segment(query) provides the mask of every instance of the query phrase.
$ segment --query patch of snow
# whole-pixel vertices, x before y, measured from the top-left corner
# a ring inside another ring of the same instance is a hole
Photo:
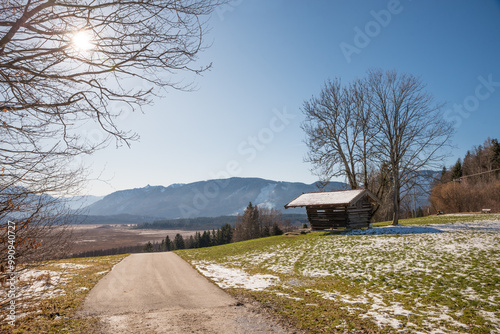
[[[279,296],[280,296],[290,299],[298,301],[304,300],[303,298],[295,297],[288,295],[290,294],[277,292],[275,294]]]
[[[62,278],[61,273],[48,270],[41,270],[31,269],[21,273],[18,277],[17,288],[18,286],[18,295],[21,300],[28,300],[40,298],[50,298],[64,294],[62,289],[57,288],[58,285],[63,284],[67,282],[67,278]],[[6,290],[0,291],[0,298],[4,298]]]
[[[91,266],[89,265],[78,264],[70,263],[58,263],[54,265],[57,266],[61,268],[68,269],[66,268],[77,269],[81,269],[86,268]]]
[[[276,186],[276,184],[270,183],[269,184],[262,188],[261,189],[259,195],[256,197],[255,202],[259,206],[268,208],[272,208],[273,206],[270,202],[271,193],[272,193]]]
[[[446,322],[454,326],[460,327],[465,329],[469,329],[469,326],[458,321],[454,319],[446,313],[450,312],[449,311],[448,307],[443,307],[440,311],[438,311],[435,317],[432,316],[427,318],[424,322],[424,324],[428,324],[427,325],[432,327],[431,323],[436,322]],[[433,322],[428,322],[431,321]]]
[[[411,234],[434,233],[438,233],[458,231],[472,230],[488,232],[488,231],[495,232],[500,232],[500,221],[496,220],[485,220],[487,221],[459,222],[448,224],[439,224],[423,226],[417,225],[407,225],[387,226],[369,229],[356,229],[345,233],[345,235],[402,235]]]
[[[171,189],[179,188],[185,185],[184,183],[175,183],[170,185],[166,188],[173,188]],[[162,192],[166,189],[165,188],[161,190],[163,191]]]
[[[95,273],[96,276],[102,275],[108,273],[109,271],[110,270],[107,270],[103,271]]]
[[[257,275],[250,275],[240,269],[232,268],[228,268],[217,264],[202,262],[194,262],[195,267],[205,276],[211,278],[216,284],[222,288],[242,288],[255,291],[261,291],[279,282],[279,277],[271,275],[255,274]]]
[[[371,311],[369,311],[359,317],[364,318],[370,318],[374,320],[376,324],[380,327],[386,326],[390,326],[395,329],[401,328],[402,324],[398,319],[392,318],[389,314]]]
[[[321,297],[322,298],[326,300],[337,300],[336,296],[338,295],[335,293],[322,291],[318,290],[310,289],[306,289],[306,292],[311,293],[309,292],[313,292],[319,294]]]
[[[493,323],[496,325],[500,325],[500,319],[496,316],[495,312],[491,312],[482,310],[478,310],[478,312],[484,319]]]
[[[310,269],[306,268],[301,271],[301,274],[308,277],[322,277],[331,276],[331,273],[327,270],[314,268]]]
[[[433,233],[441,233],[445,232],[435,227],[425,226],[407,226],[399,225],[397,226],[387,226],[378,228],[368,229],[363,230],[359,229],[354,230],[344,233],[347,235],[401,235],[410,234]]]

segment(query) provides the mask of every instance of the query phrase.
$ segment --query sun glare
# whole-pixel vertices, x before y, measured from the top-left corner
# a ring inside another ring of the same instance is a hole
[[[87,51],[93,48],[95,46],[92,42],[92,38],[89,32],[85,31],[79,31],[72,36],[72,43],[74,47],[75,48],[80,51]]]

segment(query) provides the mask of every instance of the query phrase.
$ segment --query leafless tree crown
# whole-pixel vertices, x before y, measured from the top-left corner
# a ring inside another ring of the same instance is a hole
[[[304,103],[303,110],[306,117],[303,127],[305,131],[309,153],[306,160],[313,163],[313,170],[326,180],[342,175],[346,176],[351,188],[364,187],[379,195],[390,193],[392,197],[394,216],[393,223],[397,224],[402,195],[419,184],[420,171],[426,168],[436,168],[442,165],[443,153],[442,148],[448,144],[453,131],[452,126],[441,117],[441,105],[435,103],[431,95],[425,91],[425,87],[419,79],[409,74],[400,74],[394,71],[371,70],[364,79],[357,80],[346,86],[342,86],[339,79],[327,82],[319,95]]]
[[[132,1],[76,1],[35,0],[31,1],[4,1],[0,9],[0,86],[2,97],[0,105],[4,130],[30,146],[43,139],[44,147],[36,145],[39,150],[44,152],[54,148],[54,142],[46,139],[62,138],[63,142],[57,146],[57,152],[73,153],[83,151],[91,151],[102,143],[90,144],[74,132],[80,121],[93,121],[109,134],[121,141],[127,141],[134,138],[134,134],[118,129],[114,121],[126,105],[132,109],[137,109],[149,102],[155,87],[182,87],[172,80],[172,75],[180,71],[202,72],[206,67],[196,68],[190,67],[203,45],[204,26],[202,17],[212,11],[218,2],[208,0],[186,1],[171,0],[167,1],[144,0]],[[74,46],[73,37],[82,32],[88,35],[90,50],[81,50]],[[120,110],[113,108],[113,102],[122,102]]]

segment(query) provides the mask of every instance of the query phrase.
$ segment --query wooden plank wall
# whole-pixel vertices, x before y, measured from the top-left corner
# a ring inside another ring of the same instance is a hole
[[[331,208],[322,209],[312,208],[306,208],[309,220],[313,229],[327,229],[332,228],[347,227],[348,221],[348,216],[344,207],[333,207]]]
[[[345,206],[322,206],[308,207],[306,208],[309,221],[313,230],[321,230],[335,228],[364,228],[369,227],[372,207],[367,198],[364,199],[360,201],[354,206],[347,207]]]

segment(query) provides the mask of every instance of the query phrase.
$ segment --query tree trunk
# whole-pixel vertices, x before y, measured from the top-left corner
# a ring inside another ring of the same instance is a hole
[[[392,225],[396,227],[399,223],[400,205],[400,184],[399,177],[400,176],[396,175],[394,176],[394,180],[393,209],[394,209]]]

